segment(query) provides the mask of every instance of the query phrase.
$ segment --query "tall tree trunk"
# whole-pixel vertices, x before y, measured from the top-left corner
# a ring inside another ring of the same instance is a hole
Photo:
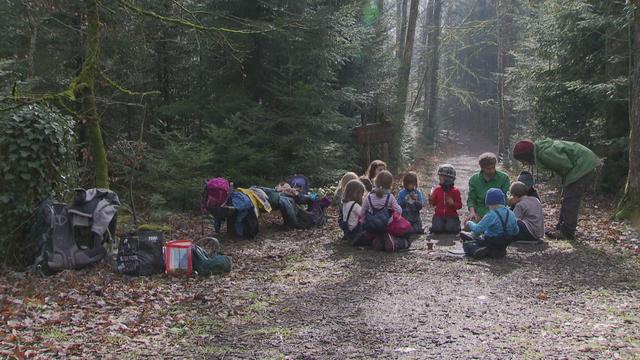
[[[80,75],[75,79],[76,83],[74,91],[77,97],[80,101],[80,114],[86,125],[86,139],[89,145],[95,168],[95,187],[108,188],[108,163],[100,125],[100,118],[96,107],[95,94],[95,89],[96,77],[99,76],[99,54],[100,44],[99,39],[100,27],[98,11],[98,0],[86,0],[87,22],[87,36],[85,44],[85,57]]]
[[[505,0],[496,0],[497,39],[497,80],[496,84],[497,88],[498,122],[499,133],[498,131],[498,152],[499,156],[504,162],[508,163],[510,132],[508,120],[506,114],[504,99],[504,86],[505,82],[504,78],[505,60],[507,53],[505,37],[506,36],[505,25]]]
[[[415,35],[415,29],[417,20],[419,0],[411,0],[411,4],[407,27],[406,37],[405,41],[404,52],[402,55],[399,71],[398,90],[398,107],[399,113],[403,116],[405,111],[407,98],[408,84],[412,61],[412,57]]]
[[[401,32],[402,24],[402,4],[405,0],[395,0],[396,4],[396,16],[395,20],[396,26],[395,32],[396,38],[396,44],[395,48],[396,53],[396,57],[398,57],[401,42],[402,42]]]
[[[402,61],[405,52],[407,29],[407,8],[408,0],[396,0],[401,2],[400,26],[399,31],[399,42],[397,48],[398,49],[396,54],[397,58]]]
[[[33,19],[32,24],[32,30],[30,38],[30,43],[28,57],[27,62],[28,60],[29,76],[31,78],[35,76],[35,57],[37,41],[38,34],[40,26],[38,19]]]
[[[394,133],[392,145],[392,154],[393,162],[398,166],[400,159],[400,152],[402,131],[404,126],[404,122],[406,107],[408,89],[408,85],[411,67],[417,17],[419,10],[419,0],[411,0],[410,10],[407,25],[407,29],[404,50],[400,63],[398,79],[397,95],[396,110],[394,116],[395,120]]]
[[[429,32],[427,38],[427,69],[425,87],[423,130],[423,137],[428,144],[433,144],[436,129],[435,116],[437,111],[438,99],[438,78],[440,54],[439,50],[440,46],[441,20],[441,16],[442,0],[431,0],[427,11],[429,18]]]
[[[262,103],[264,94],[263,88],[264,84],[263,58],[263,42],[261,34],[253,34],[251,35],[253,42],[251,50],[243,63],[243,67],[246,69],[245,88],[248,93],[256,103]],[[260,2],[256,1],[251,3],[252,5],[244,9],[244,13],[246,17],[252,20],[258,20],[262,14],[262,7]]]
[[[422,48],[419,53],[420,57],[420,62],[418,70],[418,73],[423,75],[420,81],[418,89],[418,93],[416,97],[416,101],[420,101],[425,93],[424,89],[426,78],[426,74],[428,62],[427,47],[427,41],[429,28],[428,27],[430,23],[429,8],[431,4],[431,1],[427,0],[427,7],[424,12],[424,15],[422,19],[422,24],[420,32],[420,36],[419,45],[420,43]]]
[[[633,1],[636,5],[634,27],[634,36],[632,50],[629,55],[633,54],[631,94],[634,95],[628,100],[632,102],[631,106],[629,140],[629,167],[626,186],[624,194],[618,206],[616,217],[620,219],[626,218],[638,223],[640,219],[640,9],[640,0]]]

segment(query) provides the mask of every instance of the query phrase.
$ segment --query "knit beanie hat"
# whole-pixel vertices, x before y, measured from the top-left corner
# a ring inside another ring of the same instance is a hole
[[[456,172],[454,167],[450,164],[444,164],[439,167],[437,175],[442,176],[443,176],[452,180],[455,180],[456,176]]]
[[[521,140],[516,143],[513,149],[513,155],[516,160],[534,162],[534,143],[530,140]]]
[[[505,197],[503,192],[501,189],[497,188],[492,188],[487,191],[485,199],[485,203],[487,206],[492,205],[504,205],[505,201]]]
[[[519,175],[517,179],[517,181],[524,183],[529,188],[533,187],[534,183],[534,178],[532,174],[530,172],[526,171],[522,171]]]

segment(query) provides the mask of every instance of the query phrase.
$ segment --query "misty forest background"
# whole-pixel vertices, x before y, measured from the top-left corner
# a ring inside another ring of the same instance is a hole
[[[442,130],[473,133],[481,141],[492,141],[505,164],[510,163],[510,148],[516,139],[549,137],[581,142],[606,159],[599,187],[604,194],[621,200],[619,217],[634,217],[638,203],[638,130],[637,92],[640,41],[635,30],[640,19],[636,1],[608,0],[333,0],[232,0],[186,1],[113,0],[23,1],[7,0],[0,7],[0,232],[0,256],[5,264],[21,262],[34,250],[26,245],[29,218],[39,202],[49,196],[63,196],[76,187],[108,186],[121,196],[123,212],[147,219],[161,218],[172,212],[197,211],[204,178],[223,175],[238,185],[272,185],[296,172],[308,175],[315,186],[336,182],[345,171],[363,171],[366,165],[352,129],[363,124],[387,121],[393,123],[392,168],[397,171],[421,154],[436,150]]]

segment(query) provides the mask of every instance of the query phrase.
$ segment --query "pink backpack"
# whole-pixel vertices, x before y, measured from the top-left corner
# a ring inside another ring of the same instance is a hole
[[[227,201],[229,197],[231,187],[229,183],[226,179],[219,177],[208,180],[206,183],[205,188],[203,196],[202,211],[205,213],[215,208],[218,208],[224,205]]]

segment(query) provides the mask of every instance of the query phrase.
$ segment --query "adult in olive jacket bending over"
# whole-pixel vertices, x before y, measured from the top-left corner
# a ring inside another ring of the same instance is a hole
[[[588,186],[593,180],[595,169],[602,164],[601,159],[592,151],[586,147],[576,142],[546,139],[534,142],[530,140],[523,140],[516,143],[513,150],[513,157],[525,165],[535,165],[542,169],[549,170],[561,177],[563,189],[562,194],[562,201],[559,220],[555,231],[547,232],[548,237],[554,239],[563,238],[574,239],[577,225],[578,213],[581,199]]]

